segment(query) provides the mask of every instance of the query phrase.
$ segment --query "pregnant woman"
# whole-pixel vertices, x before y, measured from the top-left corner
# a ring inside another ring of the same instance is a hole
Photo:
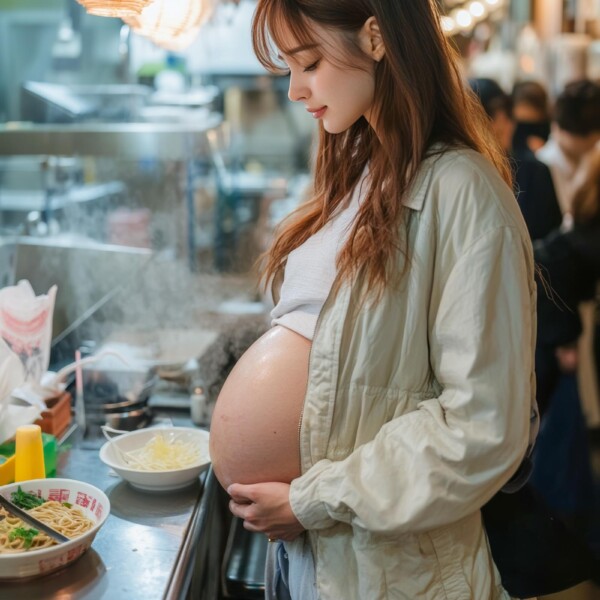
[[[264,275],[276,299],[271,328],[241,357],[222,389],[211,423],[211,455],[216,475],[231,497],[230,508],[248,530],[263,533],[271,540],[267,560],[267,598],[282,600],[471,599],[508,599],[490,552],[479,509],[514,475],[535,434],[529,423],[534,404],[533,367],[535,328],[534,264],[528,234],[510,187],[510,169],[491,136],[483,111],[461,80],[433,0],[258,0],[253,26],[254,47],[260,61],[270,69],[290,72],[289,99],[303,104],[319,125],[320,137],[311,198],[282,224],[266,257]]]

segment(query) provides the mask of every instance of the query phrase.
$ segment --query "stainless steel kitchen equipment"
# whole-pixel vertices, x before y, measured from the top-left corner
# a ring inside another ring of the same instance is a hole
[[[243,526],[243,520],[234,517],[231,522],[223,559],[223,594],[225,598],[251,600],[264,598],[265,586],[265,566],[268,543],[265,535],[248,531]]]
[[[8,233],[0,234],[0,288],[15,284],[15,266],[16,244],[13,234]]]
[[[71,125],[16,123],[0,125],[0,156],[35,155],[111,157],[117,159],[136,159],[153,158],[157,160],[185,161],[208,153],[210,149],[206,139],[206,132],[219,126],[223,119],[219,114],[211,113],[201,123],[83,123]]]
[[[204,120],[206,114],[210,113],[220,92],[216,86],[207,86],[176,94],[158,91],[147,85],[115,83],[91,84],[62,84],[33,81],[27,81],[22,84],[21,99],[21,119],[25,121],[44,124],[98,122],[106,123],[159,122],[198,122]]]
[[[108,331],[115,318],[109,319],[110,311],[114,312],[120,294],[140,280],[153,255],[151,250],[103,244],[72,236],[63,236],[59,238],[36,238],[18,237],[15,244],[13,280],[28,279],[37,293],[44,293],[53,285],[57,285],[58,289],[53,317],[53,337],[51,355],[51,363],[65,364],[73,360],[74,352],[84,340],[94,339]]]
[[[147,426],[152,421],[153,411],[148,405],[148,401],[156,385],[158,378],[153,370],[133,369],[109,370],[98,368],[93,365],[82,370],[83,388],[83,397],[85,406],[86,434],[89,428],[107,425],[116,429],[129,431]]]
[[[26,80],[22,87],[21,100],[21,118],[25,121],[40,123],[70,123],[93,120],[97,121],[128,122],[136,120],[152,91],[150,86],[130,84],[78,84],[64,85]]]
[[[185,241],[185,247],[177,250],[187,257],[190,270],[196,270],[197,236],[197,216],[195,190],[196,166],[200,159],[209,165],[211,149],[206,138],[206,133],[220,126],[221,116],[214,113],[206,113],[203,120],[181,123],[81,123],[69,125],[38,125],[25,123],[0,125],[0,156],[75,156],[111,160],[118,165],[132,160],[132,170],[150,169],[154,172],[159,171],[157,165],[162,162],[175,166],[164,169],[181,173],[181,197],[175,199],[184,209],[184,222],[180,224],[185,233],[182,237]]]
[[[100,241],[104,238],[105,230],[100,219],[100,214],[108,214],[112,206],[122,203],[126,196],[126,186],[122,181],[84,182],[84,160],[80,157],[44,156],[13,156],[0,158],[0,208],[2,227],[33,236],[43,236],[76,229],[80,231],[84,228],[82,224],[90,213],[97,214],[94,225],[86,228],[86,235]]]

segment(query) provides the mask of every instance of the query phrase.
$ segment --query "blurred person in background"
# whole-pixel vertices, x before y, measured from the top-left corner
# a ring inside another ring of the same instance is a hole
[[[551,171],[559,202],[563,213],[569,213],[574,190],[579,186],[577,174],[582,162],[587,154],[595,148],[600,141],[600,83],[589,80],[581,80],[567,84],[556,100],[552,113],[551,135],[549,140],[536,154],[537,158],[549,166]]]
[[[577,307],[583,301],[594,298],[596,285],[600,277],[600,148],[587,156],[581,167],[578,186],[574,192],[571,204],[571,218],[567,224],[534,244],[535,257],[550,287],[546,287],[549,294],[538,293],[538,321],[543,327],[538,333],[538,340],[564,353],[567,348],[574,345],[582,332],[581,320]]]
[[[516,124],[513,136],[513,151],[517,158],[533,154],[546,144],[550,134],[550,120],[549,100],[547,90],[541,82],[526,80],[514,84],[512,92],[512,115]]]
[[[548,165],[551,171],[559,202],[567,225],[571,218],[571,206],[575,191],[581,188],[585,170],[581,168],[592,151],[599,149],[600,141],[600,82],[584,79],[568,83],[556,99],[552,114],[551,136],[547,144],[537,152],[537,157]],[[576,343],[558,350],[558,358],[562,370],[566,372],[577,371],[579,391],[585,412],[597,418],[600,411],[600,393],[599,389],[600,369],[600,304],[597,299],[581,304],[579,309],[584,318],[584,332],[579,345],[578,353]]]
[[[543,425],[534,456],[532,483],[549,504],[564,520],[582,533],[586,533],[594,500],[593,482],[585,422],[583,417],[577,380],[573,373],[577,366],[577,342],[582,330],[578,307],[582,301],[593,298],[600,265],[600,229],[598,221],[598,177],[600,166],[598,159],[587,164],[584,172],[585,154],[580,160],[581,171],[573,205],[574,223],[561,230],[562,216],[548,167],[537,159],[522,137],[520,152],[511,147],[508,141],[515,130],[514,106],[510,98],[494,80],[476,78],[469,83],[479,97],[491,121],[492,127],[506,152],[512,156],[517,185],[516,194],[534,242],[536,260],[545,279],[538,279],[538,320],[536,348],[536,395]],[[544,117],[545,96],[542,86],[517,86],[516,96],[520,99],[519,116],[528,120]],[[525,108],[522,99],[526,94],[527,99]]]
[[[491,122],[492,129],[504,151],[511,160],[514,178],[515,193],[532,240],[542,238],[560,225],[562,218],[550,172],[547,166],[540,162],[531,151],[515,152],[513,148],[513,135],[515,131],[515,123],[511,98],[496,81],[488,78],[476,78],[469,81],[471,88],[478,96]]]
[[[551,397],[536,448],[531,484],[542,493],[548,504],[569,523],[590,537],[599,535],[593,532],[594,488],[586,426],[580,406],[576,378],[572,373],[577,365],[577,342],[582,332],[582,323],[578,309],[581,302],[594,298],[596,287],[600,279],[600,150],[595,150],[584,159],[578,186],[574,191],[571,203],[571,223],[534,243],[534,255],[546,282],[546,294],[538,281],[538,335],[536,353],[536,369],[545,369],[538,373],[538,402],[545,407]],[[591,543],[600,554],[600,539],[590,539]]]

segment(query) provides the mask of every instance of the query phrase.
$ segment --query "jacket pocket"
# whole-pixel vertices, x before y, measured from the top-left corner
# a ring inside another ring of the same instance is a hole
[[[440,600],[504,600],[510,598],[501,586],[499,576],[490,555],[486,537],[482,527],[480,513],[467,516],[454,524],[423,533],[390,536],[354,527],[352,542],[356,560],[360,593],[359,597],[373,599]]]
[[[409,534],[398,536],[381,535],[354,528],[353,544],[356,560],[360,593],[359,597],[380,600],[471,600],[467,588],[449,593],[443,577],[443,570],[434,544],[427,534],[417,535]]]
[[[479,511],[450,525],[427,532],[419,536],[423,548],[430,545],[436,555],[441,579],[445,593],[444,598],[466,600],[508,600],[510,597],[501,585],[499,574],[492,559],[486,535],[482,525],[481,516]]]
[[[475,600],[472,594],[472,590],[465,572],[464,557],[464,551],[470,551],[459,543],[458,547],[456,536],[452,535],[455,525],[424,533],[419,536],[421,547],[434,555],[436,564],[444,591],[443,598],[450,600]]]

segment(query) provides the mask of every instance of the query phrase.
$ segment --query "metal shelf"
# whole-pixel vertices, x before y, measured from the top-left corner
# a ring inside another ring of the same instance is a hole
[[[201,122],[171,123],[79,123],[71,125],[45,125],[16,122],[0,125],[0,156],[31,155],[76,156],[101,156],[125,159],[138,159],[151,158],[159,160],[184,161],[209,153],[210,149],[206,137],[206,132],[220,126],[223,117],[217,113],[213,113]]]

